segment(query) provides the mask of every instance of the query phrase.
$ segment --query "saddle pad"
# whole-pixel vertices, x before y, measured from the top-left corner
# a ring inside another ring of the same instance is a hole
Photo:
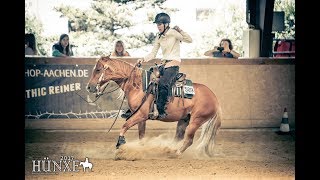
[[[186,98],[191,99],[195,93],[194,90],[192,81],[188,79],[186,79],[186,84],[183,86],[181,86],[179,87],[174,84],[172,87],[171,91],[169,91],[169,96],[181,97],[182,95],[182,91],[184,91],[184,98]],[[146,91],[148,86],[150,82],[150,76],[152,72],[150,71],[144,70],[142,73],[142,81],[143,89],[144,93]]]
[[[150,81],[150,76],[152,72],[145,70],[142,72],[142,79],[143,91],[145,92],[146,91]]]
[[[181,97],[182,95],[182,91],[184,91],[184,98],[186,98],[191,99],[195,93],[194,90],[192,81],[188,79],[186,79],[186,84],[183,86],[177,87],[179,86],[173,85],[173,86],[171,90],[170,96]]]

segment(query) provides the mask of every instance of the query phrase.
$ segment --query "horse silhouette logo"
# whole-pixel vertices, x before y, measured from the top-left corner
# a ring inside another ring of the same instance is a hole
[[[85,173],[86,169],[87,168],[91,169],[89,170],[92,171],[92,167],[93,167],[92,163],[89,162],[87,156],[85,159],[85,162],[80,162],[80,166],[81,164],[83,166],[83,170]]]

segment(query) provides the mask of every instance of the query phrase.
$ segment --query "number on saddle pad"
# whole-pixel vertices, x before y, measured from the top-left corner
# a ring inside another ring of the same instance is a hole
[[[184,85],[183,88],[185,94],[190,94],[194,95],[195,94],[193,86],[190,86]]]

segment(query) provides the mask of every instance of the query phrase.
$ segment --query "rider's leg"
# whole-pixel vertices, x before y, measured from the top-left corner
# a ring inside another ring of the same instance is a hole
[[[167,102],[168,97],[168,93],[170,89],[175,78],[179,71],[179,67],[177,66],[173,66],[164,69],[163,75],[160,79],[159,84],[159,94],[157,102],[157,106],[159,113],[159,114],[158,118],[160,119],[165,118],[167,114],[165,112],[165,106]]]

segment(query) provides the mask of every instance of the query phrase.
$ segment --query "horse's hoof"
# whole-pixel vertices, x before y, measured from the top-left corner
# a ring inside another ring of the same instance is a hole
[[[168,158],[173,158],[174,159],[179,158],[182,153],[178,150],[172,150],[168,151]]]
[[[183,153],[179,150],[177,150],[176,153],[177,156],[179,156]]]
[[[119,136],[118,141],[116,145],[116,149],[120,149],[119,148],[121,145],[126,143],[124,136]]]

